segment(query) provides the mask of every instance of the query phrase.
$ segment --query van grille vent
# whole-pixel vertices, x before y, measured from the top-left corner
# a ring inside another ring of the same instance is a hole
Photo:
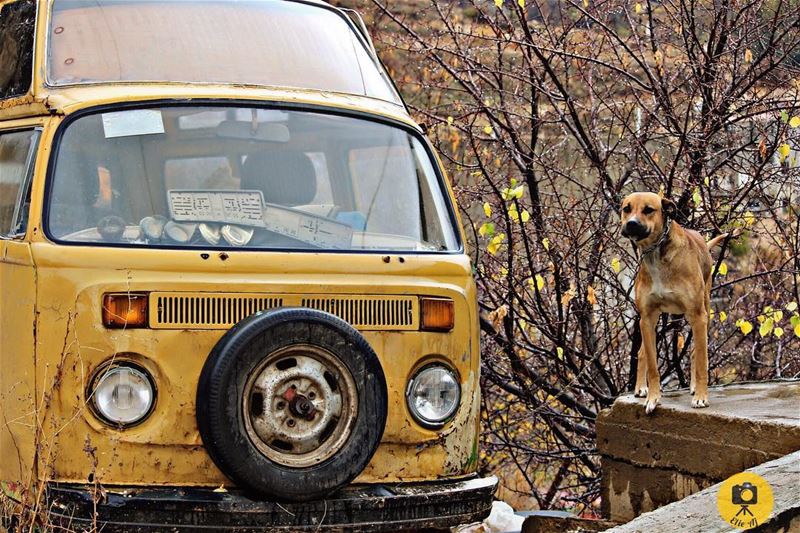
[[[302,299],[301,306],[328,312],[337,316],[359,329],[382,329],[386,330],[397,329],[416,329],[417,323],[415,310],[417,299],[412,297],[366,297],[362,298],[350,297],[311,297]]]
[[[272,294],[268,295],[247,293],[199,293],[162,292],[149,294],[150,328],[158,329],[228,329],[245,318],[257,312],[283,307],[306,307],[334,314],[359,330],[417,330],[419,325],[418,297],[412,296],[373,296]]]
[[[151,327],[166,329],[227,329],[247,317],[257,312],[281,307],[283,303],[281,297],[253,295],[196,295],[174,294],[155,294],[155,301],[151,311]]]

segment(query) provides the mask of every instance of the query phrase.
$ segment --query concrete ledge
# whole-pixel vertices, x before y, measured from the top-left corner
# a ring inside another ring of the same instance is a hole
[[[661,404],[653,415],[645,415],[643,400],[628,396],[619,397],[611,409],[601,412],[597,424],[597,442],[603,468],[602,495],[604,517],[619,522],[627,522],[642,513],[672,502],[710,486],[748,468],[783,456],[800,449],[800,381],[787,381],[735,385],[712,388],[710,392],[711,407],[699,410],[691,408],[689,391],[670,392],[665,394]]]
[[[606,530],[610,533],[633,533],[679,531],[687,533],[716,533],[737,531],[720,517],[717,506],[717,498],[721,484],[717,484],[682,500],[645,514],[626,524]],[[774,499],[774,510],[767,522],[750,531],[758,533],[778,533],[800,531],[800,451],[747,470],[762,476],[772,487]]]

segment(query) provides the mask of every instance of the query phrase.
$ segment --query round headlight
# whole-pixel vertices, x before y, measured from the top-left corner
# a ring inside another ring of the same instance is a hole
[[[406,394],[408,407],[414,418],[424,426],[440,426],[453,416],[459,407],[460,397],[460,386],[454,371],[437,363],[423,368],[410,380]]]
[[[144,370],[137,367],[125,365],[107,367],[99,372],[92,393],[92,400],[96,411],[104,421],[110,424],[126,426],[138,423],[148,416],[154,404],[155,392],[152,380]]]

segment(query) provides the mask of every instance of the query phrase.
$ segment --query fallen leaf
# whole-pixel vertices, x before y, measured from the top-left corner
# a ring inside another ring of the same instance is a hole
[[[576,291],[575,287],[571,287],[567,292],[563,294],[561,300],[561,304],[566,307],[575,296],[576,295]]]
[[[593,286],[589,286],[587,290],[587,302],[591,304],[590,305],[594,306],[597,305],[598,301],[597,299],[595,290]]]
[[[507,316],[508,312],[508,305],[503,305],[490,312],[488,316],[489,320],[493,325],[495,329],[501,329],[503,319]]]

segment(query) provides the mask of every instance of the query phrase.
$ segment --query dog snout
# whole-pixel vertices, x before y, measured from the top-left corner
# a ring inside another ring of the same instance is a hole
[[[630,219],[623,227],[622,233],[624,237],[633,238],[638,240],[642,239],[648,236],[649,232],[646,226],[645,226],[635,219]]]

